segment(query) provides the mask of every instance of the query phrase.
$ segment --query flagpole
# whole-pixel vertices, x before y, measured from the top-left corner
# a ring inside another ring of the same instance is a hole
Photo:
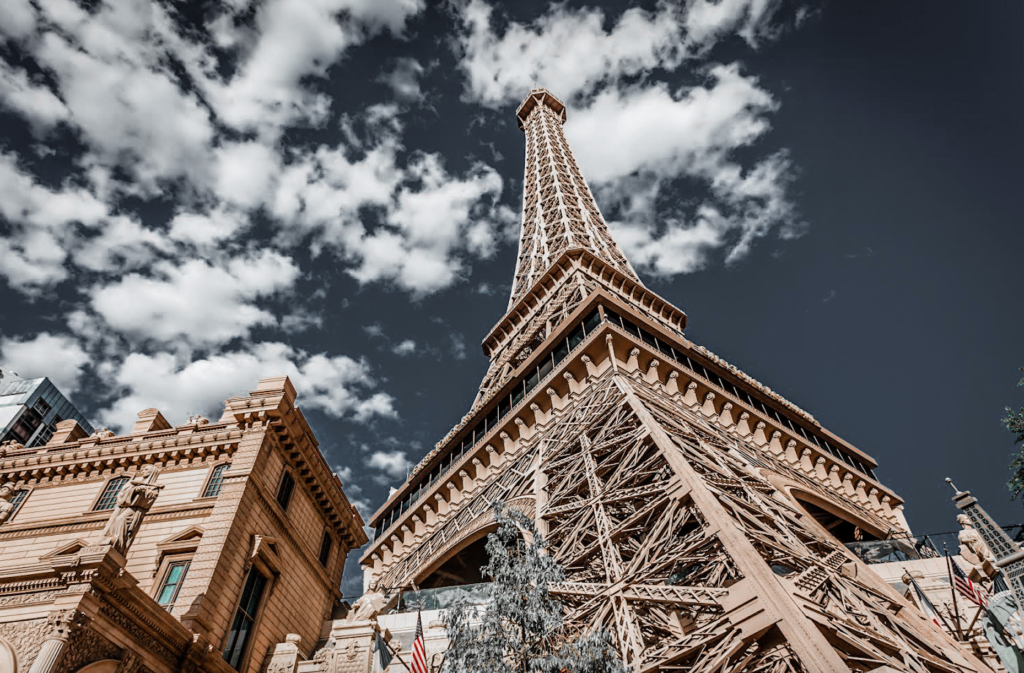
[[[957,631],[960,642],[966,642],[962,631],[955,586],[952,574],[951,561],[945,541],[943,545],[944,552],[947,563],[947,571],[954,608]]]

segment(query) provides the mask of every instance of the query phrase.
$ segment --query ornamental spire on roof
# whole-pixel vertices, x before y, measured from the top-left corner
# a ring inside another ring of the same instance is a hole
[[[519,251],[509,304],[509,310],[566,250],[579,248],[588,250],[602,260],[639,281],[635,272],[612,237],[590,190],[579,169],[562,130],[566,115],[565,105],[544,88],[534,88],[517,110],[518,125],[526,134],[526,155],[523,206]]]

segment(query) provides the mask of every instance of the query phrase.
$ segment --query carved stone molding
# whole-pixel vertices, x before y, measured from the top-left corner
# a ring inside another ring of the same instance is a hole
[[[107,659],[120,659],[122,655],[122,650],[108,641],[90,628],[78,628],[72,633],[55,673],[73,673],[88,664]],[[129,669],[129,673],[137,673],[138,669]]]
[[[19,671],[22,667],[27,671],[29,664],[33,661],[48,633],[49,625],[45,618],[31,620],[5,623],[0,624],[0,636],[13,648],[19,664]]]

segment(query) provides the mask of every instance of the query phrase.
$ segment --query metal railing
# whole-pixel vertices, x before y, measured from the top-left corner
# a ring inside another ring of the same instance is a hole
[[[452,606],[457,600],[464,599],[468,605],[484,605],[490,601],[490,591],[491,583],[482,583],[420,590],[402,593],[397,605],[392,612],[399,613],[420,610],[431,610],[444,609]]]
[[[890,539],[847,543],[846,547],[868,564],[896,562],[942,557],[947,549],[951,556],[959,553],[958,531],[912,536],[894,537]],[[1002,527],[1015,542],[1024,542],[1024,524],[1014,524]]]

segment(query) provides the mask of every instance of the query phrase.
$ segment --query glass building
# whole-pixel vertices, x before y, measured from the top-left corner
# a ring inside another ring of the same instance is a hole
[[[57,423],[64,420],[74,419],[90,435],[94,428],[63,394],[46,377],[36,379],[1,381],[0,386],[0,442],[14,440],[28,447],[45,445],[54,433]]]

